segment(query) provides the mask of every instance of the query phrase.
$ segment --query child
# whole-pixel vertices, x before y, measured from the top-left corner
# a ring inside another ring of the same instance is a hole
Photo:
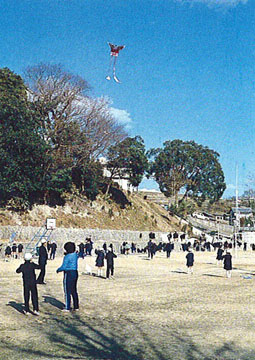
[[[229,251],[226,251],[226,255],[223,256],[224,266],[225,271],[226,269],[226,276],[227,278],[231,278],[232,262],[232,256]]]
[[[96,264],[95,264],[98,269],[98,276],[101,277],[103,276],[104,259],[105,255],[104,253],[104,249],[102,248],[98,250],[95,250],[95,254],[97,255],[96,262]]]
[[[217,264],[222,263],[224,250],[223,251],[222,246],[221,244],[217,251],[217,255],[216,260],[217,260]]]
[[[113,253],[114,252],[109,250],[105,256],[106,261],[107,263],[106,278],[109,279],[110,271],[111,273],[111,277],[113,280],[114,276],[113,278],[114,272],[114,258],[118,257]]]
[[[32,253],[27,253],[24,255],[25,263],[20,265],[20,266],[16,271],[16,273],[22,273],[23,281],[24,294],[25,310],[22,312],[26,315],[29,315],[29,303],[30,293],[31,293],[33,308],[33,312],[35,315],[39,315],[38,299],[38,295],[36,281],[35,269],[40,269],[40,266],[31,262],[32,257]]]
[[[186,254],[187,263],[186,263],[188,271],[188,274],[193,274],[193,269],[194,259],[194,255],[191,249],[189,247],[188,252],[187,256]]]
[[[73,311],[79,311],[79,300],[77,291],[78,271],[78,261],[79,255],[75,251],[75,243],[71,242],[67,242],[64,246],[66,252],[63,261],[62,265],[55,271],[58,273],[64,271],[64,288],[66,304],[65,308],[61,311],[70,312],[71,308],[71,295],[73,300]]]

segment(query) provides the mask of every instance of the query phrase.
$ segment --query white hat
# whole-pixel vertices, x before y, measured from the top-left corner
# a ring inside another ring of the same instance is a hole
[[[30,253],[25,253],[24,258],[24,259],[28,261],[32,259],[32,254]]]
[[[46,243],[46,240],[44,239],[42,240],[41,241],[42,244]]]

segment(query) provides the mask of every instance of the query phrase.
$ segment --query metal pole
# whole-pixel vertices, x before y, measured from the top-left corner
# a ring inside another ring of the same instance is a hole
[[[235,214],[236,213],[234,225],[235,229],[235,245],[236,243],[235,250],[235,256],[237,259],[237,239],[239,230],[240,222],[239,212],[238,201],[238,166],[236,163],[236,210]]]

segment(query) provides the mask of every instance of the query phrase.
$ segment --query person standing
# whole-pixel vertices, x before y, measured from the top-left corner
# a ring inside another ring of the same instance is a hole
[[[79,248],[79,257],[83,259],[84,259],[85,246],[84,243],[81,242],[78,246]]]
[[[6,249],[5,247],[5,260],[8,261],[8,259],[12,258],[11,257],[12,250],[11,249],[10,245],[7,245]]]
[[[232,256],[229,251],[226,251],[226,253],[223,257],[224,268],[226,271],[226,276],[227,278],[231,278],[232,264]]]
[[[57,245],[55,241],[53,241],[51,245],[50,260],[54,260],[55,258],[56,251],[57,249]]]
[[[73,300],[73,311],[79,311],[79,299],[77,290],[78,272],[78,260],[79,256],[75,250],[75,243],[71,242],[67,242],[64,246],[65,254],[62,265],[56,270],[57,273],[64,272],[64,280],[63,278],[65,297],[65,307],[62,311],[66,312],[70,312],[71,308],[71,296]]]
[[[223,250],[221,245],[220,245],[217,251],[217,257],[216,255],[217,264],[218,264],[222,263],[223,259],[223,256],[224,250]]]
[[[170,258],[171,253],[172,249],[172,244],[169,242],[168,241],[165,245],[164,251],[165,249],[167,258]]]
[[[109,279],[109,276],[111,272],[111,278],[115,278],[113,277],[114,275],[114,258],[117,258],[117,255],[113,253],[113,251],[108,250],[107,254],[105,256],[106,261],[107,265],[106,274],[106,278]]]
[[[18,245],[18,257],[21,258],[23,253],[23,244],[21,243],[19,244]]]
[[[39,263],[41,270],[41,271],[37,279],[37,284],[46,284],[44,280],[46,271],[46,266],[48,258],[48,253],[46,248],[47,244],[46,240],[44,238],[41,242],[41,246],[39,248]]]
[[[13,258],[17,259],[17,247],[16,243],[13,243],[12,248],[12,254]]]
[[[194,254],[191,249],[188,249],[188,254],[186,256],[187,261],[186,264],[188,270],[188,274],[193,274],[194,257]]]
[[[38,294],[37,290],[36,281],[35,269],[40,269],[40,265],[35,264],[31,261],[32,257],[32,253],[27,253],[24,255],[25,263],[20,265],[20,267],[16,269],[16,273],[22,273],[23,281],[23,290],[25,307],[24,314],[27,315],[29,314],[29,306],[30,292],[31,294],[33,308],[33,312],[35,315],[39,315]]]
[[[105,253],[103,248],[102,248],[98,250],[95,250],[95,254],[97,255],[96,262],[95,264],[98,269],[98,276],[101,277],[103,276],[103,272],[104,262]]]

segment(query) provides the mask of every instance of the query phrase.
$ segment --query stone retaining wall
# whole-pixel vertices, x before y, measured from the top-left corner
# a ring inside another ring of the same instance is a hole
[[[126,241],[129,243],[133,242],[142,247],[146,245],[149,239],[149,235],[150,231],[145,231],[113,230],[91,229],[63,228],[58,228],[53,230],[51,235],[50,240],[57,242],[59,251],[63,249],[63,244],[68,241],[73,241],[77,244],[84,242],[86,237],[90,237],[94,243],[94,247],[102,246],[105,241],[108,244],[112,243],[116,251],[118,252],[122,243]],[[10,239],[11,235],[15,232],[17,235],[15,239],[16,243],[21,242],[24,244],[28,243],[40,229],[39,227],[21,226],[0,226],[0,239]],[[165,232],[155,232],[156,243],[162,240],[162,234],[168,234]]]

